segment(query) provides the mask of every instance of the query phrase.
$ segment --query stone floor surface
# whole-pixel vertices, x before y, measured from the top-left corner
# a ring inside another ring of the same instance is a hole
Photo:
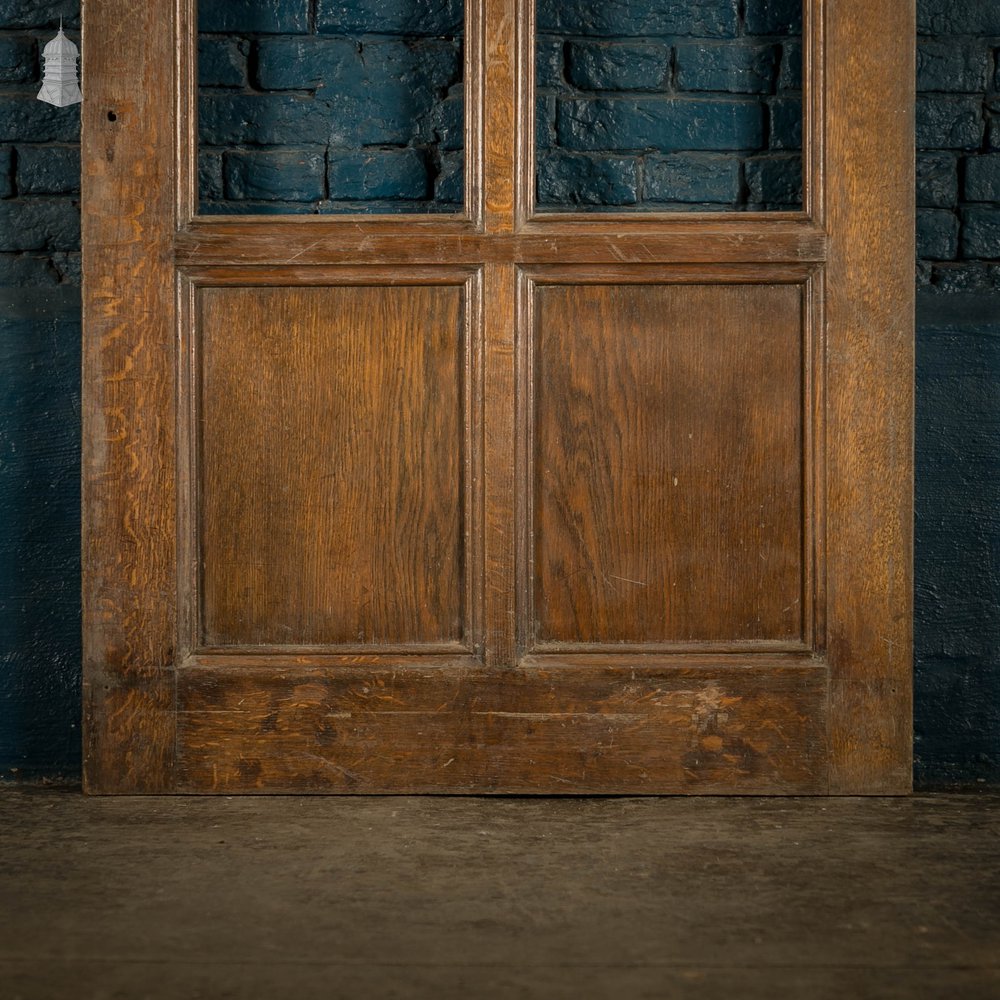
[[[127,798],[85,798],[76,791],[0,789],[0,1000],[158,1000],[270,998],[433,998],[437,1000],[644,998],[863,1000],[867,998],[1000,999],[1000,795],[875,799]]]

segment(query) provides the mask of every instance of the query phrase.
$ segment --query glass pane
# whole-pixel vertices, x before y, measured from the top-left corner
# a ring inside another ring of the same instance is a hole
[[[802,0],[539,0],[536,30],[536,197],[539,210],[672,211],[800,210],[802,205]]]
[[[463,201],[463,0],[351,0],[200,0],[199,11],[198,68],[199,103],[199,197],[201,213],[228,214],[459,212]]]

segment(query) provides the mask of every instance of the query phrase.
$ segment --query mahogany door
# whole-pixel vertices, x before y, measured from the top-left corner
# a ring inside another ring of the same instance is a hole
[[[84,49],[85,432],[84,471],[85,784],[89,792],[900,793],[910,789],[913,4],[908,0],[807,0],[805,23],[805,193],[803,210],[738,215],[545,213],[534,206],[532,3],[528,0],[468,0],[466,7],[466,203],[456,216],[214,217],[196,213],[193,0],[89,0]]]

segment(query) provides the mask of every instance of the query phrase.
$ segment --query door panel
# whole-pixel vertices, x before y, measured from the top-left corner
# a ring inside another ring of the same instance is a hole
[[[85,786],[89,792],[900,793],[910,790],[912,383],[913,4],[908,0],[804,0],[803,209],[768,212],[536,213],[533,0],[467,0],[464,26],[465,214],[198,216],[195,0],[90,0],[83,57],[90,88],[84,110],[84,616]]]
[[[462,286],[366,286],[326,287],[204,287],[197,289],[195,351],[197,460],[195,478],[201,611],[198,646],[373,646],[419,644],[461,649],[470,639],[464,607],[464,463],[466,419],[464,307]]]
[[[751,643],[803,648],[804,640],[804,375],[803,286],[788,284],[582,284],[535,285],[532,363],[525,392],[533,397],[530,489],[534,498],[529,559],[533,570],[528,645],[622,648],[696,642],[720,646]]]

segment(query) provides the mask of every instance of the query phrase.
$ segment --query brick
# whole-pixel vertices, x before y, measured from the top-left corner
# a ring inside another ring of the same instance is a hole
[[[656,149],[665,152],[688,150],[730,150],[759,148],[763,140],[763,114],[758,102],[696,98],[659,98],[605,99],[589,100],[559,100],[557,112],[557,133],[560,144],[568,149],[586,151]]]
[[[540,37],[536,39],[535,52],[535,65],[536,87],[540,89],[560,89],[566,86],[564,71],[565,55],[565,43],[561,40],[556,40]]]
[[[538,151],[550,149],[556,145],[557,140],[555,123],[556,119],[556,98],[537,94],[535,104],[535,146]]]
[[[456,93],[441,101],[437,101],[423,120],[418,137],[421,141],[434,145],[441,151],[448,152],[462,149],[464,145],[464,98],[460,88],[456,88]]]
[[[644,196],[646,200],[691,203],[711,202],[732,204],[738,201],[740,193],[740,162],[737,157],[711,154],[674,154],[664,157],[649,157],[646,161],[645,170]]]
[[[0,146],[0,198],[8,198],[12,196],[14,192],[13,181],[13,147],[7,146]]]
[[[198,0],[198,26],[200,32],[235,33],[270,33],[274,34],[305,33],[309,32],[309,0]]]
[[[988,208],[970,208],[963,211],[962,243],[962,256],[970,258],[981,258],[989,260],[1000,260],[1000,205]]]
[[[325,102],[329,110],[331,142],[345,146],[407,143],[419,133],[439,102],[439,94],[460,79],[461,67],[458,48],[449,42],[430,42],[412,45],[397,41],[370,43],[360,48],[341,39],[305,38],[263,39],[258,48],[257,84],[264,89],[316,89],[316,98]]]
[[[803,113],[802,100],[798,97],[783,97],[773,99],[768,102],[770,127],[770,148],[777,150],[798,150],[802,149],[803,127]]]
[[[198,156],[198,188],[200,201],[212,201],[224,199],[223,164],[223,154],[218,152],[201,150]]]
[[[580,155],[558,151],[539,158],[537,183],[539,203],[545,205],[595,205],[610,206],[635,204],[638,199],[638,161],[634,158]]]
[[[802,0],[746,0],[745,24],[747,33],[753,35],[794,35],[802,33]]]
[[[945,152],[918,153],[916,163],[916,204],[921,207],[952,207],[958,203],[958,160],[956,155]]]
[[[80,0],[0,0],[0,29],[57,29],[62,18],[66,29],[80,29]]]
[[[17,187],[19,194],[77,194],[80,189],[80,151],[78,146],[23,146],[18,146],[17,163]]]
[[[1000,150],[1000,113],[988,115],[987,147],[992,150]]]
[[[224,160],[224,183],[226,197],[231,199],[306,202],[321,200],[325,194],[325,160],[323,151],[315,149],[281,149],[277,150],[251,150],[228,152]]]
[[[322,207],[322,203],[310,202],[255,201],[221,201],[202,204],[200,209],[204,214],[215,215],[293,215],[318,214]]]
[[[953,260],[958,254],[959,219],[955,213],[944,209],[922,209],[917,212],[916,225],[916,236],[917,256],[922,259],[937,260]]]
[[[381,35],[432,36],[448,36],[460,33],[463,26],[463,0],[435,0],[431,2],[415,2],[411,0],[317,0],[317,29],[323,33],[353,35],[366,34],[376,31]]]
[[[918,149],[975,149],[981,146],[984,130],[984,123],[981,98],[965,97],[918,95],[916,107],[916,141]]]
[[[919,34],[977,34],[981,35],[1000,34],[1000,5],[993,0],[921,0],[917,5],[917,25]]]
[[[441,159],[441,167],[434,180],[434,201],[440,204],[461,205],[464,198],[464,154],[460,151],[444,155]]]
[[[203,38],[198,39],[198,71],[199,85],[205,87],[244,87],[247,82],[247,56],[250,44],[242,40],[227,38]]]
[[[245,144],[268,145],[294,144],[308,137],[318,142],[325,141],[330,131],[330,112],[327,106],[310,98],[283,94],[252,95],[217,93],[202,93],[199,102],[199,128],[201,144],[209,146],[225,146]]]
[[[692,91],[720,91],[736,93],[770,93],[773,89],[779,53],[779,47],[769,44],[713,43],[679,43],[676,48],[677,68],[677,84],[680,89]]]
[[[59,283],[61,277],[52,265],[49,254],[32,254],[9,252],[0,252],[0,288],[18,287],[22,288],[31,287],[51,286]]]
[[[976,202],[1000,202],[1000,153],[967,157],[965,163],[964,200]]]
[[[429,194],[429,181],[426,160],[422,153],[413,149],[397,150],[369,150],[330,155],[328,173],[329,195],[332,200],[406,199],[411,200],[425,200]]]
[[[779,155],[747,159],[745,166],[745,178],[748,189],[750,203],[760,205],[800,206],[802,201],[802,165],[801,156]]]
[[[0,35],[0,83],[31,83],[39,80],[39,71],[37,51],[35,40],[31,36]]]
[[[917,49],[917,90],[923,92],[980,92],[985,90],[990,66],[990,53],[983,43],[962,43],[952,39],[920,40]]]
[[[6,142],[78,142],[80,133],[80,104],[64,108],[58,108],[36,100],[35,94],[0,94],[0,134]]]
[[[788,42],[781,46],[780,66],[778,80],[778,90],[803,90],[804,71],[803,50],[802,44],[795,42]]]
[[[570,81],[574,86],[588,90],[628,90],[651,91],[662,90],[667,84],[670,71],[670,47],[664,44],[636,42],[616,43],[588,42],[575,42],[568,45],[568,68]]]
[[[18,199],[0,201],[0,251],[80,250],[80,215],[78,205],[70,199]]]
[[[538,31],[602,37],[627,36],[637,37],[657,36],[735,37],[739,29],[739,0],[701,0],[697,4],[687,0],[651,0],[639,4],[631,0],[576,0],[572,4],[562,0],[539,0],[537,14]]]
[[[965,262],[957,263],[934,264],[932,272],[932,282],[934,290],[942,294],[1000,292],[1000,264],[993,264],[986,262]]]
[[[78,252],[53,252],[49,258],[52,267],[61,283],[77,286],[82,284],[82,254]]]

